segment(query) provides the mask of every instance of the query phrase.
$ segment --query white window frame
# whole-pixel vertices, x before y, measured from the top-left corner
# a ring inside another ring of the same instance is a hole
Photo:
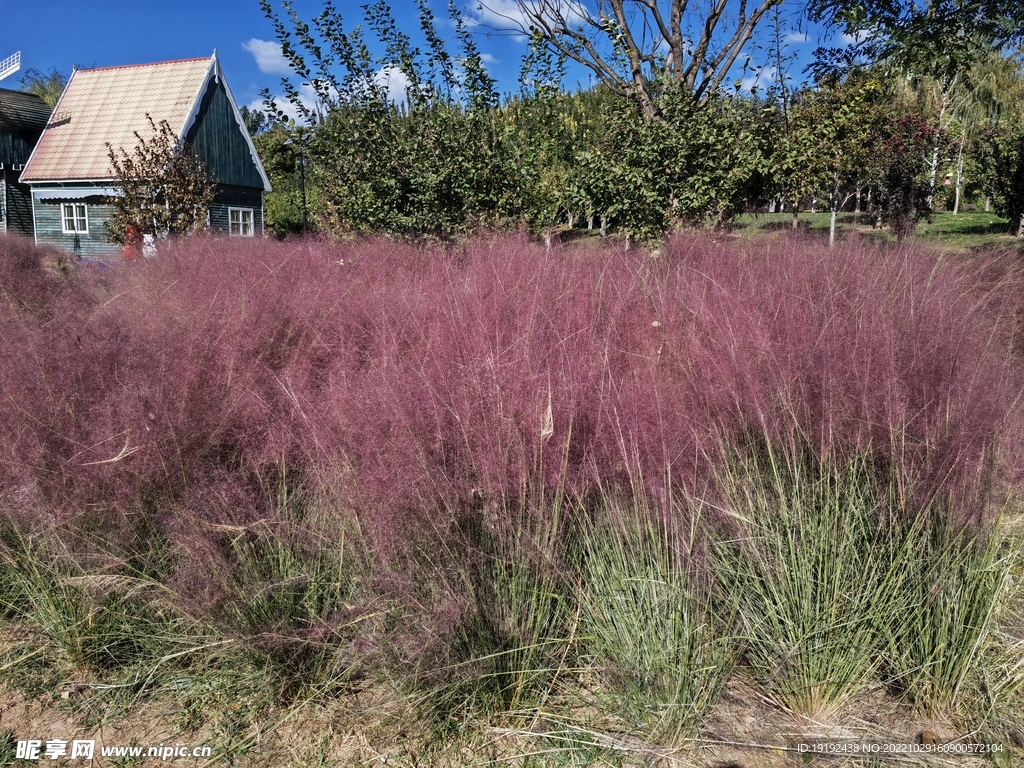
[[[240,237],[255,237],[255,217],[253,208],[237,207],[228,207],[229,236]],[[233,218],[237,212],[238,218],[237,223]],[[248,214],[248,221],[245,220],[245,214]]]
[[[89,234],[88,217],[88,205],[84,203],[61,203],[61,213],[62,231],[66,234]],[[74,228],[68,229],[68,220],[70,220]],[[80,222],[82,225],[81,229],[79,226]],[[70,208],[70,216],[68,212]]]

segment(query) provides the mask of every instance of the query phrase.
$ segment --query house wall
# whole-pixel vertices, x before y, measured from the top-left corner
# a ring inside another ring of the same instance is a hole
[[[106,197],[95,195],[90,197],[71,199],[34,199],[36,243],[53,245],[71,252],[83,258],[104,257],[121,254],[120,248],[107,240],[105,224],[113,214],[113,207],[105,202]],[[262,190],[245,187],[217,185],[215,189],[215,197],[210,209],[210,225],[213,232],[224,235],[230,234],[229,207],[253,208],[254,232],[258,236],[263,234]],[[63,233],[62,203],[85,203],[87,208],[89,232],[79,233],[77,244],[75,234]]]
[[[254,231],[257,236],[264,234],[263,221],[262,190],[248,187],[217,185],[214,200],[210,210],[210,221],[211,229],[217,233],[226,235],[230,233],[229,218],[229,207],[252,208],[254,212]]]
[[[21,172],[5,169],[0,171],[0,232],[11,232],[27,237],[33,237],[34,232],[31,203],[31,192],[28,186],[18,183]]]
[[[186,141],[192,143],[216,183],[231,186],[263,188],[263,180],[256,167],[243,131],[244,127],[239,125],[229,98],[222,82],[215,78],[211,78],[199,109],[199,118],[186,135]]]
[[[33,94],[0,88],[0,164],[22,164],[27,162],[29,157],[50,117],[51,109],[42,99]]]
[[[113,210],[112,206],[104,202],[105,198],[97,195],[83,198],[63,200],[34,198],[33,202],[35,214],[35,242],[40,245],[53,245],[66,250],[84,258],[95,258],[121,254],[118,246],[108,241],[105,224],[112,214]],[[61,204],[66,202],[87,204],[88,233],[78,233],[76,242],[76,234],[64,234]]]

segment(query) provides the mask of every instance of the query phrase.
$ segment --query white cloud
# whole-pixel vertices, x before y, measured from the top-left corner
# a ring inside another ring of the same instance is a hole
[[[241,44],[243,48],[252,54],[260,70],[265,73],[274,74],[292,74],[292,70],[287,60],[282,54],[280,45],[274,42],[253,38]]]
[[[845,33],[841,35],[841,39],[844,45],[851,46],[863,42],[870,36],[868,32],[862,30],[855,35],[851,35]]]
[[[276,105],[285,116],[293,120],[298,124],[305,122],[301,119],[295,106],[289,102],[281,95],[274,95]],[[265,111],[266,107],[262,99],[257,99],[246,105],[250,110]]]
[[[307,123],[300,115],[297,107],[284,96],[279,94],[274,94],[273,97],[277,107],[288,118],[293,120],[301,126]],[[318,100],[314,90],[310,84],[304,83],[299,86],[299,96],[301,104],[309,110],[315,112],[318,106]],[[261,99],[252,101],[247,105],[249,109],[263,111],[267,108]]]
[[[530,26],[525,13],[516,0],[483,0],[476,10],[476,21],[481,24],[494,27],[498,29],[507,29],[511,28],[526,29]]]
[[[770,86],[774,81],[776,76],[777,68],[773,66],[764,68],[741,80],[740,90],[747,93],[751,93],[755,87],[759,90],[764,90]]]
[[[492,54],[488,53],[481,53],[480,56],[481,61],[486,64],[494,64],[498,61]]]
[[[481,0],[472,21],[480,25],[504,31],[524,31],[535,25],[530,20],[531,16],[540,15],[552,21],[561,18],[572,24],[589,17],[589,13],[579,0],[526,0],[522,2],[515,0]],[[518,39],[526,40],[524,35],[516,35]]]
[[[410,84],[408,77],[400,69],[392,67],[387,67],[378,71],[374,78],[376,84],[385,88],[387,100],[397,105],[404,104],[407,98],[407,90]]]
[[[807,32],[791,32],[785,38],[786,42],[793,43],[804,43],[809,41],[809,37]]]

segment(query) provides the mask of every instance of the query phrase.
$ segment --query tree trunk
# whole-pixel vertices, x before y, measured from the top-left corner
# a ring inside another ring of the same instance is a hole
[[[836,172],[833,179],[834,184],[830,202],[830,226],[829,247],[830,251],[834,246],[835,242],[837,215],[840,204],[839,199],[840,187],[839,174]],[[847,194],[847,201],[849,196]]]
[[[984,211],[986,212],[990,212],[990,207],[991,201],[990,197],[987,194],[985,198]]]
[[[1017,237],[1024,238],[1024,212],[1022,212],[1020,218],[1017,233]]]
[[[792,228],[794,231],[798,229],[799,223],[798,214],[799,216],[799,201],[798,199],[794,201],[792,208]]]
[[[607,216],[602,214],[600,221],[600,234],[602,238],[607,236]]]
[[[963,154],[964,144],[964,138],[962,135],[960,142],[957,165],[956,175],[955,198],[953,214],[957,216],[959,209],[962,184],[962,176],[964,160]]]
[[[939,131],[935,135],[932,157],[930,164],[929,194],[926,201],[929,212],[933,207],[936,184],[940,145],[943,126],[943,120],[945,116],[948,100],[948,93],[953,84],[943,82],[942,87],[942,96],[938,122]]]

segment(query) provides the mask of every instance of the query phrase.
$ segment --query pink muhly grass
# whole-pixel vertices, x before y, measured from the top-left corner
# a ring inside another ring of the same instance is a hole
[[[417,539],[456,536],[460,515],[489,513],[499,528],[520,519],[517,510],[564,490],[578,500],[615,489],[667,499],[671,484],[703,484],[720,452],[763,439],[819,458],[866,451],[908,488],[969,498],[983,487],[998,444],[1016,451],[1020,362],[1006,351],[1010,301],[1020,279],[994,261],[983,275],[911,248],[878,251],[851,243],[827,252],[810,242],[784,240],[737,245],[691,237],[669,241],[660,257],[598,249],[548,251],[518,239],[474,240],[455,252],[374,239],[340,244],[194,239],[166,246],[154,260],[86,270],[64,282],[36,276],[22,281],[37,302],[78,291],[43,319],[5,298],[0,439],[5,493],[35,498],[37,514],[148,519],[202,536],[196,525],[243,524],[276,515],[275,479],[284,467],[291,482],[357,516],[382,551]],[[31,247],[7,238],[2,256],[31,261]]]

